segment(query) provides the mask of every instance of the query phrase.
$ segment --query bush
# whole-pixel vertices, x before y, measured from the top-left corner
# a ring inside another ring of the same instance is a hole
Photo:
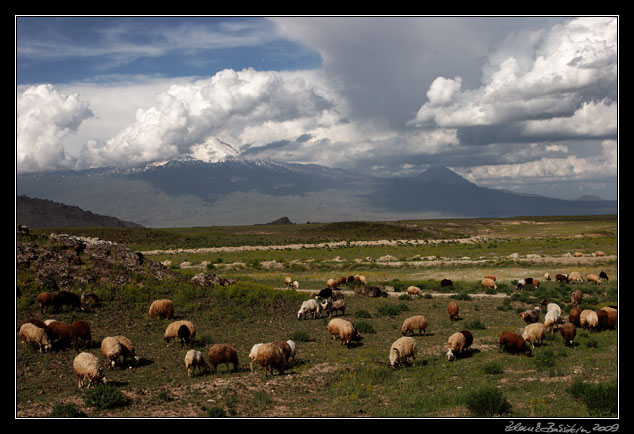
[[[551,368],[556,365],[556,357],[552,349],[546,349],[536,354],[534,361],[538,369],[542,369]]]
[[[505,413],[510,413],[511,407],[510,403],[506,400],[501,391],[494,387],[486,387],[481,389],[470,392],[465,399],[465,404],[470,411],[476,416],[485,417],[490,417],[496,415],[501,415]]]
[[[298,342],[308,342],[310,341],[310,337],[307,331],[295,331],[290,337],[291,340]]]
[[[208,409],[207,408],[206,417],[211,418],[222,418],[227,416],[225,412],[222,408],[218,407],[212,407]]]
[[[71,418],[86,417],[86,414],[77,409],[75,405],[71,403],[66,404],[55,404],[52,409],[49,417],[58,418],[67,417]]]
[[[467,329],[482,330],[486,329],[486,327],[479,318],[475,318],[473,319],[467,320],[465,323],[465,328]]]
[[[355,328],[356,328],[359,333],[366,333],[372,334],[376,333],[375,329],[373,328],[372,324],[366,321],[359,321],[354,323]]]
[[[409,307],[404,303],[398,305],[386,304],[379,307],[378,312],[380,316],[395,316],[399,314],[404,311],[410,311]]]
[[[493,362],[489,362],[483,366],[483,371],[487,374],[501,374],[503,371],[503,367],[499,362],[491,361]]]
[[[587,384],[578,379],[568,390],[569,393],[584,403],[588,409],[589,413],[594,417],[603,417],[614,416],[617,414],[618,402],[618,388],[616,383]]]
[[[412,297],[408,294],[401,294],[398,298],[398,300],[405,301],[412,301]]]
[[[361,318],[370,318],[372,317],[370,313],[366,310],[362,309],[358,310],[354,313],[355,318],[356,317]]]
[[[99,409],[106,409],[120,407],[128,405],[130,401],[127,397],[123,395],[121,391],[111,384],[100,384],[95,387],[84,392],[83,398],[86,405]]]

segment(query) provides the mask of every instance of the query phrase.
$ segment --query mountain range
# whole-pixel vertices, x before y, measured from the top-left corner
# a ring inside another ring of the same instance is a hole
[[[231,158],[216,162],[205,162],[190,157],[128,169],[110,168],[18,174],[16,178],[17,194],[59,202],[148,227],[178,227],[261,224],[277,219],[281,214],[296,222],[312,221],[383,220],[464,217],[504,217],[542,215],[581,215],[617,213],[617,201],[594,199],[564,200],[535,195],[521,194],[477,186],[446,167],[432,167],[417,176],[405,177],[380,177],[370,173],[353,172],[312,164],[297,164],[274,161]]]

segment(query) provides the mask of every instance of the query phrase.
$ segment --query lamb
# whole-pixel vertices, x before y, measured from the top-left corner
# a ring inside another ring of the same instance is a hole
[[[258,348],[264,344],[262,343],[257,343],[252,346],[249,356],[250,362],[249,366],[251,371],[253,370],[253,365],[256,360]]]
[[[290,357],[288,357],[293,359],[293,363],[295,361],[296,349],[296,344],[295,342],[291,340],[287,340],[286,342],[289,346],[291,350]]]
[[[281,376],[284,372],[285,366],[285,357],[281,349],[271,343],[263,343],[258,349],[256,356],[256,360],[259,365],[265,369],[265,375],[268,375],[269,368],[272,376],[275,368]]]
[[[406,318],[404,321],[401,328],[401,335],[406,336],[415,331],[413,330],[419,330],[419,334],[426,334],[426,329],[428,325],[428,321],[424,316],[420,315],[417,315]]]
[[[102,367],[97,357],[90,353],[86,352],[82,352],[76,356],[73,361],[73,368],[75,373],[78,378],[78,388],[82,388],[86,385],[90,387],[95,384],[100,383],[106,384],[107,380],[104,375]]]
[[[575,306],[570,309],[568,317],[568,321],[577,327],[581,327],[580,320],[581,309]]]
[[[484,278],[481,282],[481,287],[484,288],[488,288],[497,289],[497,286],[495,281],[489,278]]]
[[[343,315],[345,315],[346,306],[344,300],[340,299],[341,300],[336,300],[332,302],[332,304],[331,308],[333,313],[339,312]]]
[[[26,345],[33,343],[37,344],[40,352],[45,352],[51,350],[52,345],[46,332],[44,328],[37,327],[36,325],[27,322],[23,324],[20,328],[18,335],[21,341]]]
[[[86,346],[88,347],[92,346],[92,339],[90,326],[87,322],[80,320],[76,320],[71,326],[71,338],[75,346],[80,345]]]
[[[209,347],[208,354],[209,364],[212,368],[212,372],[215,373],[218,365],[224,363],[226,366],[228,372],[230,362],[233,366],[233,372],[237,372],[239,363],[238,358],[237,351],[235,347],[225,344],[216,344]]]
[[[45,309],[48,313],[48,310],[49,306],[53,306],[53,302],[55,294],[56,293],[50,292],[42,292],[38,295],[37,300],[37,302],[39,306],[39,312],[42,313]]]
[[[568,275],[567,283],[576,283],[578,284],[583,283],[583,279],[580,274],[581,273],[575,272],[573,272]]]
[[[447,350],[446,356],[448,361],[452,361],[461,354],[466,343],[466,339],[464,334],[460,332],[456,332],[450,336],[446,344]]]
[[[271,343],[277,346],[281,349],[284,354],[285,358],[285,363],[288,364],[288,362],[291,356],[292,351],[291,347],[287,341],[279,340],[278,340],[271,342]]]
[[[420,288],[415,286],[409,286],[407,289],[407,294],[413,296],[415,295],[419,297],[422,297],[422,292]]]
[[[526,341],[530,343],[532,348],[535,348],[534,344],[537,342],[541,345],[546,334],[546,327],[542,324],[537,322],[537,323],[530,324],[525,327],[522,336]]]
[[[389,354],[389,362],[392,367],[395,368],[399,367],[401,363],[406,363],[408,358],[412,358],[415,364],[416,359],[415,359],[417,352],[416,342],[414,338],[408,337],[401,337],[394,342],[391,346]]]
[[[166,299],[162,299],[160,300],[156,300],[152,302],[147,315],[151,318],[156,317],[161,318],[165,318],[170,319],[174,317],[174,305],[172,300]]]
[[[112,336],[108,336],[102,340],[100,349],[102,354],[106,361],[109,365],[111,369],[120,363],[120,359],[123,351],[122,346],[116,338]]]
[[[182,343],[183,336],[179,336],[179,330],[181,326],[185,325],[189,331],[189,335],[188,339],[193,340],[196,335],[195,325],[191,322],[186,320],[180,320],[170,323],[166,329],[164,335],[164,340],[168,343],[171,339],[180,338]]]
[[[55,294],[52,301],[54,309],[54,311],[58,312],[63,310],[63,306],[68,306],[73,309],[78,308],[82,309],[80,296],[69,291],[60,291]]]
[[[584,328],[595,329],[598,325],[598,316],[596,312],[588,309],[581,311],[580,318],[580,326]]]
[[[444,278],[445,279],[442,279],[440,283],[441,287],[453,286],[453,284],[452,280]]]
[[[571,303],[575,306],[579,306],[583,298],[583,293],[581,290],[577,289],[571,295]]]
[[[140,359],[136,354],[134,345],[130,339],[122,335],[116,335],[115,337],[121,346],[121,352],[122,362],[125,363],[131,361],[135,367]]]
[[[321,309],[319,304],[315,299],[310,299],[303,302],[297,314],[297,319],[305,319],[308,315],[312,313],[313,319],[315,319],[317,315],[321,313]]]
[[[563,317],[555,310],[551,310],[546,313],[544,320],[544,326],[553,333],[556,328],[558,329],[560,324],[564,323]]]
[[[339,339],[341,340],[341,344],[349,348],[353,341],[357,341],[361,340],[361,338],[353,324],[349,321],[344,319],[338,318],[333,318],[328,324],[327,328],[330,333],[332,338],[336,340]]]
[[[191,377],[194,375],[196,370],[205,372],[209,372],[210,368],[208,364],[205,361],[201,352],[193,349],[187,352],[184,359],[185,366],[187,370],[188,376]]]
[[[536,323],[539,319],[539,315],[541,311],[541,309],[537,306],[535,306],[532,310],[528,310],[520,314],[520,317],[528,324]]]
[[[459,308],[456,302],[450,302],[448,305],[449,320],[457,320],[458,316]]]
[[[576,326],[569,322],[568,323],[564,323],[560,329],[560,333],[564,341],[564,345],[567,346],[569,345],[574,347],[573,341],[576,334]]]
[[[504,349],[509,352],[518,354],[522,352],[528,356],[532,355],[531,354],[531,349],[529,345],[526,341],[521,335],[511,332],[507,331],[503,331],[500,335],[499,343],[500,345],[498,353]]]
[[[596,274],[590,273],[586,275],[586,279],[589,283],[593,283],[599,285],[601,285],[601,281],[599,277]]]

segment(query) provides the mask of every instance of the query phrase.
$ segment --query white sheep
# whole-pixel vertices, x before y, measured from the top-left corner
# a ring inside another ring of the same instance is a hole
[[[409,286],[407,289],[407,294],[412,296],[415,295],[419,297],[421,297],[423,296],[422,292],[420,288],[415,286]]]
[[[258,343],[253,345],[250,351],[249,357],[250,361],[250,370],[253,371],[253,365],[256,360],[258,348],[264,344],[262,343]]]
[[[546,332],[546,328],[543,324],[539,323],[533,323],[526,326],[523,331],[522,336],[526,341],[530,343],[534,350],[534,343],[538,341],[542,345]]]
[[[554,332],[554,330],[559,328],[559,324],[564,324],[564,319],[556,310],[552,310],[547,312],[544,319],[544,325],[548,331]]]
[[[106,337],[102,340],[100,349],[101,353],[104,357],[109,365],[111,369],[118,364],[124,350],[118,339],[114,337]]]
[[[448,349],[446,354],[448,361],[454,360],[462,351],[466,343],[466,339],[463,333],[457,332],[450,336],[448,340],[446,345]]]
[[[92,385],[100,382],[105,384],[108,381],[104,375],[103,370],[98,358],[93,354],[86,352],[82,352],[76,356],[73,362],[73,368],[75,373],[78,378],[78,388],[82,388],[85,385],[92,386]]]
[[[20,328],[18,335],[21,341],[26,345],[30,343],[36,343],[39,347],[39,352],[44,352],[48,351],[52,348],[52,344],[49,339],[47,335],[45,330],[30,323],[24,323]]]
[[[389,354],[389,362],[392,367],[398,367],[401,363],[405,363],[409,357],[412,357],[415,363],[417,352],[416,342],[414,338],[408,337],[401,337],[394,342],[391,346]]]
[[[328,323],[327,328],[331,335],[334,340],[340,339],[342,344],[349,347],[352,342],[361,340],[361,337],[355,327],[350,321],[340,318],[334,318]]]
[[[187,337],[190,341],[194,339],[196,335],[196,330],[194,324],[190,321],[184,320],[181,320],[170,323],[166,329],[164,335],[164,339],[167,343],[172,339],[179,338],[183,339],[179,334],[179,330],[181,326],[185,325],[189,332],[189,336]]]
[[[292,282],[292,286],[294,289],[298,289],[299,287],[300,286],[298,281],[294,281]]]
[[[586,328],[595,329],[598,325],[598,316],[596,312],[592,310],[586,309],[581,312],[580,317],[580,323],[581,327]]]
[[[289,345],[291,349],[291,353],[289,358],[292,358],[294,362],[295,361],[296,349],[296,344],[295,342],[291,340],[286,340],[287,344]]]
[[[196,369],[206,372],[210,372],[210,367],[205,361],[201,352],[193,349],[187,352],[184,359],[185,366],[187,370],[189,377],[192,377]]]
[[[414,332],[414,330],[418,330],[420,334],[426,334],[426,329],[428,326],[428,321],[424,316],[420,315],[417,315],[406,318],[402,324],[401,330],[401,334],[405,336],[409,334]]]
[[[114,336],[119,342],[121,346],[121,350],[122,361],[125,362],[131,360],[134,365],[136,365],[140,359],[136,354],[134,345],[130,339],[126,337],[121,335]]]
[[[306,316],[312,313],[313,319],[315,319],[318,314],[321,315],[321,308],[318,302],[314,299],[310,299],[303,302],[297,314],[298,319],[306,318]]]
[[[549,311],[553,311],[557,312],[557,314],[561,316],[562,314],[561,309],[559,305],[555,303],[548,303],[546,307],[546,311],[549,312]]]
[[[277,346],[271,343],[263,343],[258,349],[256,357],[256,360],[260,366],[264,368],[266,376],[270,368],[271,375],[273,375],[273,369],[277,369],[280,375],[284,373],[285,365],[285,357],[283,351]]]

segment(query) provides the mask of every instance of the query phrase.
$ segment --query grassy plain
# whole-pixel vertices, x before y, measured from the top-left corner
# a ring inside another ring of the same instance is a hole
[[[81,318],[91,323],[95,345],[87,350],[99,356],[99,343],[103,337],[122,333],[134,341],[142,362],[134,369],[105,370],[108,381],[128,399],[124,404],[101,410],[88,405],[75,380],[71,362],[80,349],[70,348],[43,354],[16,341],[16,413],[18,417],[46,417],[66,404],[85,417],[368,417],[468,418],[478,416],[475,405],[487,401],[483,391],[493,387],[504,404],[484,416],[508,418],[574,418],[615,416],[615,407],[581,400],[577,391],[586,386],[606,386],[609,403],[615,400],[612,386],[618,384],[618,328],[598,332],[578,330],[574,348],[564,346],[559,334],[549,334],[543,345],[536,347],[531,358],[497,351],[500,331],[520,331],[525,325],[518,314],[547,299],[558,303],[567,315],[570,291],[579,287],[584,291],[583,310],[618,304],[618,234],[616,216],[585,217],[526,217],[511,219],[465,219],[424,221],[321,224],[172,229],[63,229],[67,233],[120,241],[154,261],[169,261],[182,278],[167,282],[139,279],[137,286],[90,288],[99,294],[104,304],[88,312],[65,312],[53,316],[68,323]],[[321,290],[327,278],[363,273],[371,284],[386,284],[396,289],[391,297],[375,299],[346,295],[346,317],[358,325],[364,340],[350,350],[329,338],[326,318],[298,320],[295,312],[310,293],[278,288],[287,274],[300,282],[300,289]],[[177,319],[189,319],[197,325],[198,335],[192,346],[205,354],[212,343],[227,343],[237,347],[241,365],[237,373],[227,372],[222,365],[216,373],[188,377],[182,360],[189,347],[163,342],[163,332],[170,321],[146,318],[150,300],[166,297],[175,300]],[[265,376],[262,370],[249,371],[248,354],[253,343],[292,338],[297,342],[297,357],[283,375]],[[426,315],[430,324],[427,335],[415,336],[419,348],[415,364],[392,370],[387,363],[389,347],[399,336],[403,319],[414,314]],[[611,279],[601,285],[570,285],[542,279],[544,274],[575,271],[585,273],[606,271]],[[446,361],[444,345],[451,333],[469,328],[475,338],[468,354],[452,362]],[[34,302],[38,287],[25,283],[16,306],[16,327],[29,317],[41,317]],[[226,288],[197,288],[189,279],[201,271],[240,281]],[[538,289],[513,291],[517,279],[531,276],[543,281]],[[498,275],[498,290],[486,292],[478,286],[483,274]],[[460,305],[459,321],[450,321],[446,311],[450,296]],[[401,295],[410,283],[421,287],[426,297],[413,299]],[[391,240],[395,245],[356,245],[352,241]],[[439,280],[451,278],[455,286],[441,290]],[[225,247],[248,246],[258,250],[236,251]],[[345,245],[334,247],[314,245],[345,241]],[[415,246],[403,240],[427,240]],[[607,254],[601,258],[593,254],[600,250]],[[271,250],[264,247],[293,246]]]

